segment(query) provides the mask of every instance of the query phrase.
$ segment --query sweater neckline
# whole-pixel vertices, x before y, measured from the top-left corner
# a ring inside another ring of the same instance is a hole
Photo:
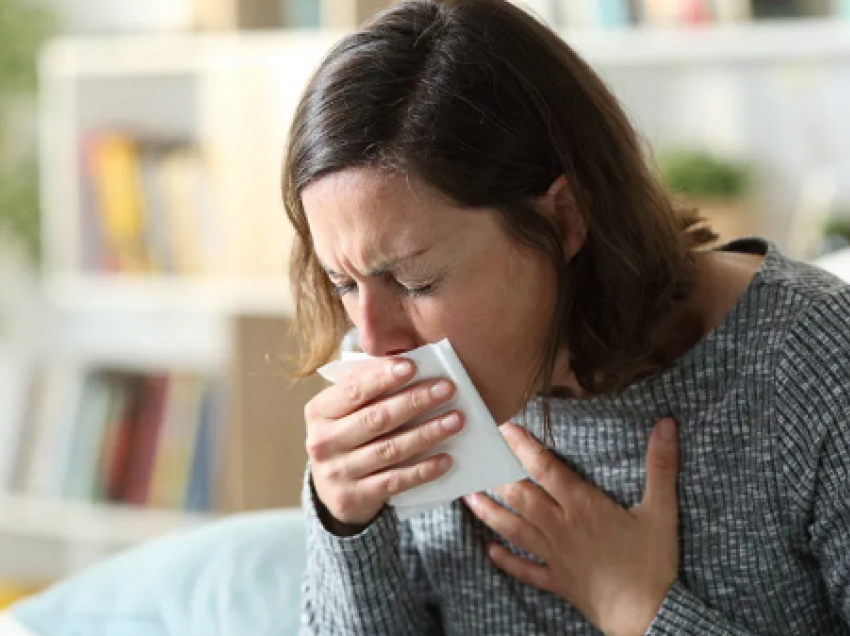
[[[756,318],[750,311],[755,307],[754,298],[769,276],[779,265],[779,251],[773,242],[758,238],[737,239],[714,249],[718,251],[758,254],[764,257],[745,290],[720,323],[665,370],[631,384],[620,393],[584,398],[548,398],[551,405],[559,407],[552,409],[553,419],[558,411],[563,411],[565,415],[579,415],[595,417],[608,416],[632,418],[642,416],[655,419],[667,416],[677,418],[690,417],[713,401],[713,397],[722,392],[735,375],[747,353],[741,345],[744,331],[751,331]],[[528,405],[540,408],[543,398],[537,396]]]

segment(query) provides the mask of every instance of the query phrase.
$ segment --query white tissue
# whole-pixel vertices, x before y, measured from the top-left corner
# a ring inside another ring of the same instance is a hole
[[[399,518],[403,520],[471,493],[494,488],[525,478],[527,474],[503,438],[494,419],[486,407],[448,340],[443,340],[396,356],[409,359],[416,364],[417,372],[414,378],[406,384],[437,378],[449,378],[455,385],[456,391],[452,399],[413,421],[408,425],[415,425],[450,410],[457,410],[464,415],[464,428],[415,460],[420,460],[438,453],[447,453],[453,458],[450,470],[437,480],[392,497],[389,502],[394,507]],[[363,362],[373,358],[363,353],[343,352],[341,359],[328,364],[317,371],[330,382],[337,382]]]

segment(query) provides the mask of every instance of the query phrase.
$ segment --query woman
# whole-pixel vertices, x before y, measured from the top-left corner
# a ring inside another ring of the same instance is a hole
[[[844,324],[850,310],[850,290],[832,277],[782,256],[775,247],[757,238],[707,250],[715,237],[694,213],[675,209],[642,158],[636,136],[616,101],[593,72],[553,33],[503,0],[411,1],[394,6],[334,47],[311,81],[293,122],[284,174],[285,201],[297,234],[291,274],[305,344],[304,374],[330,359],[344,334],[355,326],[363,351],[382,358],[313,399],[306,410],[310,465],[305,486],[309,552],[303,602],[303,634],[677,634],[850,633],[850,428],[845,424],[850,371],[839,351],[850,347]],[[463,428],[462,412],[408,430],[403,424],[446,400],[454,389],[446,380],[395,391],[414,371],[393,355],[448,337],[497,421],[508,422],[501,430],[533,479],[469,497],[400,523],[385,503],[391,495],[441,477],[452,461],[441,455],[410,465],[402,463]]]

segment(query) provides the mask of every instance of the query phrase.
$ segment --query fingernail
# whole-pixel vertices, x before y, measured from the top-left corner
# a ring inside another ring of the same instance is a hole
[[[505,423],[501,425],[500,424],[499,429],[505,439],[510,442],[516,439],[517,431],[512,423]]]
[[[475,492],[470,494],[466,495],[462,498],[470,508],[474,508],[478,503],[477,498]]]
[[[451,465],[451,460],[448,456],[444,456],[439,459],[437,464],[438,468],[441,472],[447,470]]]
[[[448,431],[453,432],[458,430],[461,428],[461,424],[460,419],[457,413],[451,413],[443,418],[440,423],[443,428]]]
[[[442,399],[446,398],[450,395],[452,388],[448,381],[444,380],[441,380],[431,387],[431,392],[432,396],[436,399]]]
[[[398,360],[392,368],[394,375],[400,378],[406,377],[408,375],[412,372],[412,363],[407,360]]]
[[[675,440],[676,433],[675,424],[673,420],[669,418],[665,418],[658,423],[659,434],[662,440],[669,442]]]

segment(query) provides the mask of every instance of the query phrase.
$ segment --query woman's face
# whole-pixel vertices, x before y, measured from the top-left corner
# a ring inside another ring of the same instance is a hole
[[[358,329],[361,349],[375,357],[401,353],[448,337],[497,422],[504,422],[520,410],[530,377],[536,371],[543,342],[553,308],[555,284],[553,270],[543,255],[515,244],[502,227],[495,213],[460,209],[423,184],[374,169],[360,168],[325,176],[308,186],[302,195],[317,257],[340,295],[347,314]]]

